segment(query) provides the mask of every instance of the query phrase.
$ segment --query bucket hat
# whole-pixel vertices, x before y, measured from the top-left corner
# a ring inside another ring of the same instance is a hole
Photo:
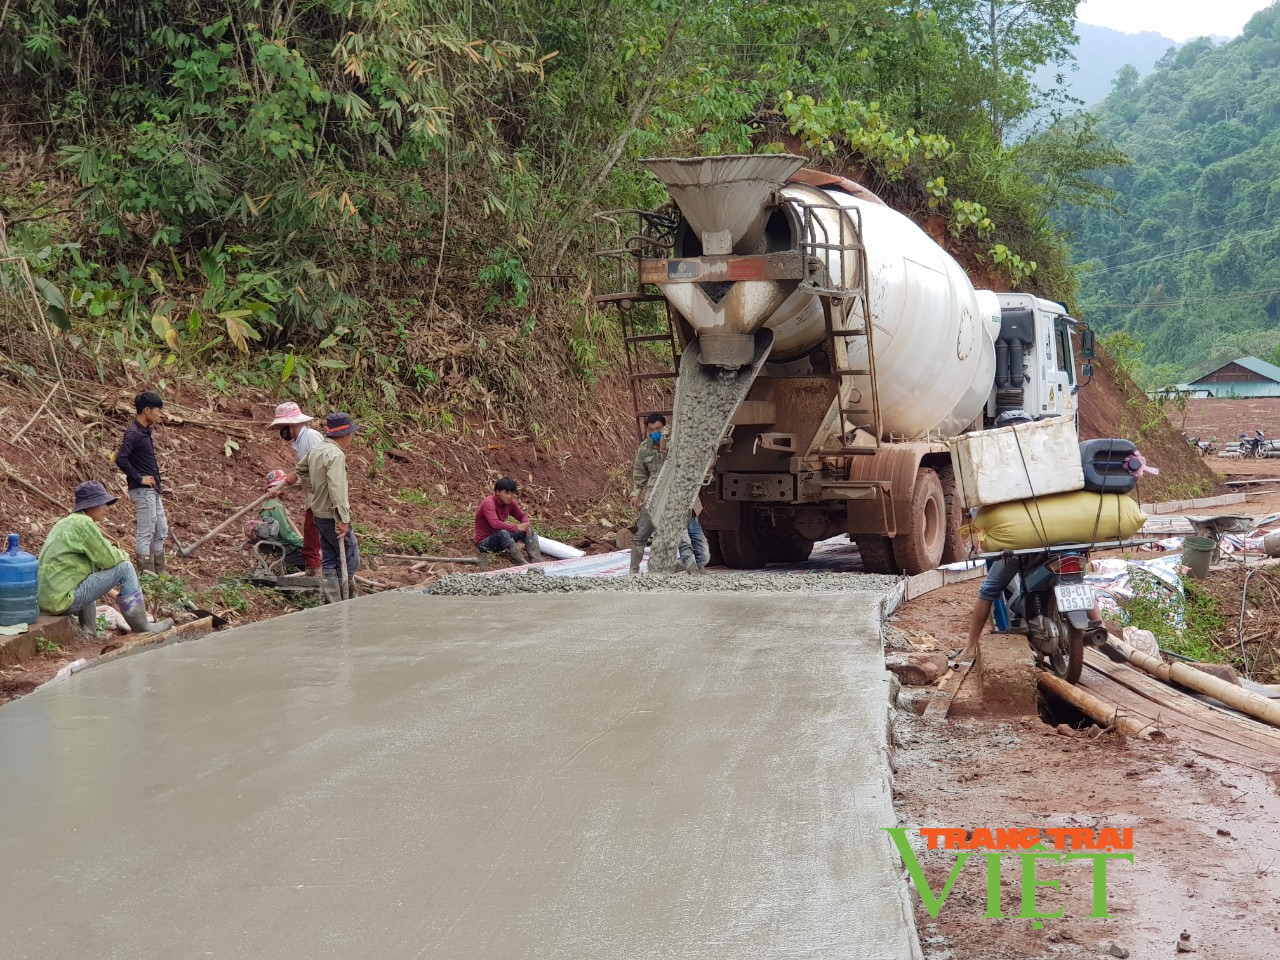
[[[285,402],[276,407],[273,421],[269,425],[273,427],[284,425],[300,424],[311,422],[315,418],[301,411],[299,405],[295,402]]]
[[[118,497],[110,494],[100,482],[91,480],[79,483],[75,489],[75,502],[72,512],[79,512],[96,507],[113,505],[118,501]]]
[[[348,435],[360,429],[358,425],[354,423],[350,415],[345,412],[334,412],[327,415],[326,426],[326,435],[330,437],[339,437]]]

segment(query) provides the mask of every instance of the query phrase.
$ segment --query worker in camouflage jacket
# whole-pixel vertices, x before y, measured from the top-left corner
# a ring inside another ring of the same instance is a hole
[[[662,414],[650,414],[645,420],[646,436],[637,449],[633,467],[633,480],[630,501],[632,508],[639,508],[635,539],[631,549],[630,572],[637,575],[646,550],[655,532],[655,526],[649,511],[649,502],[667,455],[667,419]],[[679,559],[686,572],[700,572],[704,565],[694,562],[687,531],[682,536]]]

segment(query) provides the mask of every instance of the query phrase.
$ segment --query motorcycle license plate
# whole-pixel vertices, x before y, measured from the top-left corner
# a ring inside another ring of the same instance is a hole
[[[1095,598],[1092,587],[1084,584],[1060,584],[1055,587],[1055,592],[1058,610],[1062,612],[1089,610],[1094,606]]]

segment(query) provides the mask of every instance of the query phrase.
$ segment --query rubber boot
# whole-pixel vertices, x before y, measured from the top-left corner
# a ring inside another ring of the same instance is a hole
[[[645,548],[645,544],[633,544],[631,548],[630,569],[629,571],[630,575],[638,575],[640,571],[640,566],[644,556]]]
[[[159,575],[163,575],[167,573],[167,559],[163,548],[158,552],[153,552],[151,559],[152,559],[154,572]]]
[[[525,565],[526,561],[525,557],[518,543],[511,546],[506,552],[508,557],[517,565]]]
[[[680,561],[680,568],[683,573],[692,575],[697,573],[698,569],[695,560],[691,559]]]
[[[490,569],[491,555],[482,550],[477,550],[477,566],[479,570],[486,571]]]
[[[321,588],[324,596],[327,603],[333,604],[341,601],[340,576],[336,571],[325,571],[321,584]]]
[[[121,614],[132,630],[137,633],[160,633],[172,628],[174,624],[172,619],[168,618],[158,621],[151,621],[146,610],[143,594],[139,591],[119,598],[119,607]]]
[[[347,589],[347,595],[348,599],[354,598],[357,594],[357,586],[354,577],[348,580]]]
[[[90,603],[81,608],[73,613],[77,620],[81,629],[90,634],[97,635],[98,631],[97,620],[97,608],[95,603]]]
[[[136,572],[140,574],[144,572],[151,573],[156,573],[152,556],[148,555],[138,555],[135,559]]]
[[[543,558],[536,535],[531,534],[526,537],[525,546],[530,562],[533,563],[541,562]]]

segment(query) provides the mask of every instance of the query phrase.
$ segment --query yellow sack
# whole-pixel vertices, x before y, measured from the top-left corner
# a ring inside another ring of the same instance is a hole
[[[1145,524],[1146,517],[1132,498],[1122,495],[1077,491],[981,507],[972,525],[972,531],[983,552],[1032,548],[1048,544],[1104,541],[1129,538]]]

